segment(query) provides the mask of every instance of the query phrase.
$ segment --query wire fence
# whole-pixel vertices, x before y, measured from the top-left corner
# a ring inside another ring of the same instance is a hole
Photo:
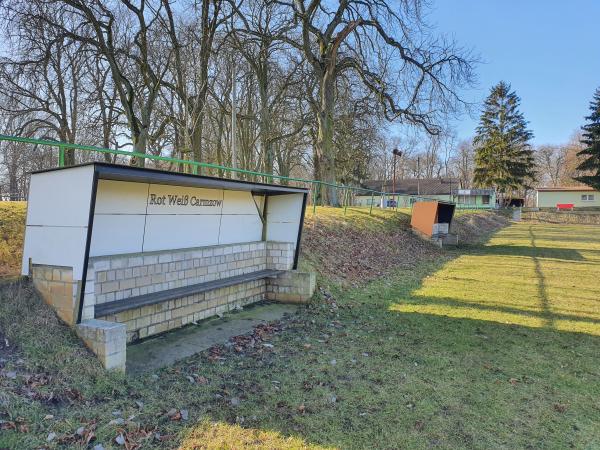
[[[121,157],[121,161],[114,161],[125,164],[131,163],[133,157],[144,162],[144,166],[173,171],[189,173],[202,176],[230,177],[247,181],[279,184],[307,188],[309,192],[309,204],[313,214],[317,214],[317,206],[325,206],[321,196],[323,188],[335,191],[339,200],[337,206],[343,208],[345,213],[349,207],[363,207],[368,209],[371,216],[374,208],[386,209],[411,208],[416,201],[429,200],[442,200],[447,201],[436,196],[410,195],[401,195],[360,187],[295,177],[260,172],[214,164],[133,151],[104,148],[95,146],[75,144],[65,142],[0,134],[0,142],[9,142],[27,144],[52,149],[57,153],[52,155],[51,167],[43,168],[65,167],[65,157],[67,151],[80,152],[88,156],[84,160],[98,161],[98,156],[111,155],[115,158]],[[460,209],[491,209],[484,205],[480,206],[474,205],[460,204],[452,201]],[[15,199],[13,195],[5,199]],[[2,195],[3,201],[8,195]]]

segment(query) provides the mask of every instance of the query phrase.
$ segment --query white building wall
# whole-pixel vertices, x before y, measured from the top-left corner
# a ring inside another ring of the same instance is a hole
[[[52,171],[40,173],[31,177],[29,193],[24,247],[22,263],[22,274],[27,275],[29,271],[29,258],[36,264],[52,265],[72,267],[74,280],[80,280],[82,273],[93,179],[93,166],[86,166],[72,169],[68,171]]]
[[[243,191],[234,191],[141,183],[101,180],[98,187],[97,206],[94,223],[90,256],[156,251],[256,241],[262,238],[262,222],[251,193]],[[215,202],[206,206],[194,205],[198,200]]]
[[[537,207],[544,208],[556,208],[556,204],[573,204],[575,208],[590,207],[600,207],[600,192],[596,191],[537,191]],[[583,195],[587,196],[592,195],[593,199],[592,201],[586,200],[582,200]]]

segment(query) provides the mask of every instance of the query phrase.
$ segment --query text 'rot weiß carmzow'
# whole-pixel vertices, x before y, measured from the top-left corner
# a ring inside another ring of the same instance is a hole
[[[148,205],[169,206],[197,206],[220,207],[222,204],[223,200],[213,199],[204,199],[188,195],[162,195],[150,194]]]

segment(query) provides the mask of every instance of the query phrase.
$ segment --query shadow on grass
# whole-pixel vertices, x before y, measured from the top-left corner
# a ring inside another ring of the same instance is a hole
[[[426,286],[420,284],[409,292],[404,293],[405,300],[390,304],[390,310],[405,313],[417,313],[519,325],[562,331],[581,332],[600,336],[600,301],[597,306],[593,294],[598,294],[598,289],[577,286],[577,282],[560,278],[560,266],[553,266],[553,290],[561,289],[568,294],[571,301],[581,301],[586,308],[577,309],[577,304],[565,302],[555,293],[552,301],[549,294],[548,281],[542,264],[551,260],[556,264],[567,264],[571,262],[585,266],[588,271],[600,263],[586,260],[578,251],[567,248],[550,248],[537,246],[539,227],[530,226],[513,231],[503,231],[501,237],[523,241],[527,240],[530,245],[500,245],[487,243],[473,249],[466,254],[488,257],[507,256],[524,258],[532,263],[536,296],[527,299],[530,280],[527,274],[527,266],[521,263],[523,274],[514,274],[514,263],[501,264],[495,259],[465,263],[469,276],[452,276],[459,269],[443,272],[445,265],[439,266],[433,274],[441,273],[440,279],[431,282]],[[478,284],[472,292],[473,297],[449,296],[444,293],[467,285]],[[590,299],[572,293],[578,289],[591,293]],[[508,275],[502,278],[498,275],[505,271]],[[568,242],[569,236],[563,236],[562,240]],[[429,292],[439,292],[435,295],[428,295]],[[481,275],[480,280],[473,273]]]
[[[206,376],[219,378],[222,391],[242,399],[239,405],[213,400],[205,416],[216,422],[214,429],[235,448],[250,433],[276,433],[271,443],[260,442],[258,447],[287,447],[279,439],[300,439],[300,448],[317,445],[345,448],[466,448],[584,447],[599,443],[593,396],[600,393],[596,360],[600,336],[553,329],[553,322],[562,320],[597,325],[599,320],[579,317],[575,314],[551,314],[546,283],[538,248],[524,251],[522,256],[539,259],[533,265],[540,302],[533,312],[517,308],[465,305],[479,309],[480,318],[444,316],[417,311],[413,314],[390,314],[390,305],[405,305],[417,297],[420,306],[441,304],[456,307],[455,300],[414,296],[424,283],[454,259],[461,256],[458,252],[374,282],[365,287],[341,293],[336,299],[339,308],[330,311],[320,307],[307,311],[295,331],[291,329],[274,338],[274,353],[250,363],[241,356],[227,353],[223,364],[209,366]],[[189,427],[184,433],[197,440],[184,439],[183,444],[215,438],[215,433],[201,424]],[[485,315],[498,311],[509,316],[530,318],[536,325],[487,321]],[[198,355],[187,364],[197,367],[203,359]],[[573,262],[580,261],[576,254],[566,252]],[[242,428],[223,424],[233,424],[242,421]],[[174,368],[185,370],[184,364]],[[534,236],[529,244],[536,245]]]
[[[335,298],[336,306],[326,302],[313,305],[268,339],[269,347],[259,344],[255,354],[225,346],[219,352],[198,354],[153,375],[122,379],[107,378],[99,371],[91,374],[76,371],[82,362],[95,367],[91,358],[74,363],[75,355],[64,361],[65,371],[82,386],[84,398],[52,409],[38,399],[12,405],[12,413],[38,425],[27,435],[9,431],[15,442],[14,448],[38,448],[45,445],[49,432],[72,437],[77,428],[93,421],[98,442],[109,447],[119,433],[144,448],[276,448],[305,448],[334,447],[348,449],[381,448],[594,448],[599,442],[596,399],[600,394],[597,360],[599,336],[488,321],[423,313],[390,313],[389,305],[404,304],[417,297],[422,305],[432,302],[426,297],[414,296],[424,283],[460,254],[456,253],[435,261],[426,262],[361,288],[343,292]],[[43,331],[51,344],[63,342],[67,332],[47,326]],[[167,416],[171,407],[189,410],[189,421],[174,421]],[[126,418],[136,417],[124,425],[110,424],[116,409]],[[29,340],[41,350],[50,353],[55,350],[36,341],[33,330]],[[55,366],[48,366],[52,384],[58,379]],[[49,413],[61,418],[60,422],[40,420]],[[153,437],[156,433],[172,439],[164,442]],[[535,313],[535,321],[546,320],[541,313]],[[528,316],[517,308],[516,314]],[[539,271],[544,277],[541,261]]]
[[[566,249],[546,247],[507,245],[491,245],[478,249],[474,249],[473,253],[497,256],[520,256],[530,258],[543,258],[573,261],[585,261],[585,259],[578,250],[572,249]]]

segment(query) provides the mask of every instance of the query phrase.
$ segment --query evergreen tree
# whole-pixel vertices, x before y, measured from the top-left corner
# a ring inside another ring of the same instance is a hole
[[[583,132],[581,141],[586,147],[578,153],[578,156],[587,158],[577,167],[577,170],[587,173],[587,175],[583,175],[575,178],[576,180],[594,188],[600,191],[600,88],[598,88],[595,93],[590,105],[591,114],[585,118],[590,122],[582,127]]]
[[[527,129],[527,122],[519,109],[520,99],[515,92],[511,92],[509,84],[502,81],[491,89],[490,95],[487,97],[473,143],[475,148],[475,159],[474,182],[477,186],[496,188],[498,192],[509,195],[513,192],[528,188],[530,184],[535,178],[535,165],[534,154],[529,142],[534,133]]]

